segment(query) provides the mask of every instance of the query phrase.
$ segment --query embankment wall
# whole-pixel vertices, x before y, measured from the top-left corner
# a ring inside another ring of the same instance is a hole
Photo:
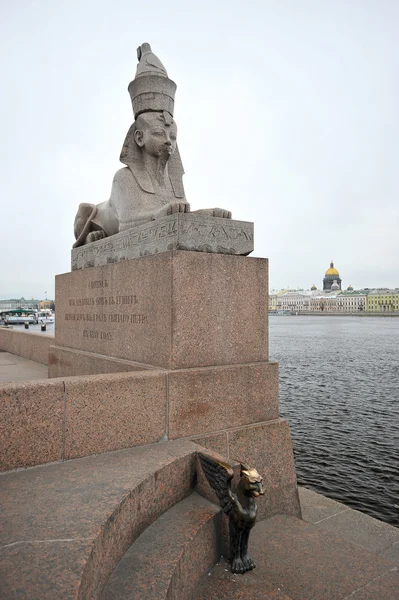
[[[45,335],[38,333],[28,333],[16,330],[12,328],[0,327],[0,350],[5,351],[24,358],[46,365],[48,364],[49,347],[54,341],[54,336],[50,335]]]
[[[278,367],[276,363],[266,362],[240,365],[178,370],[157,370],[36,380],[22,383],[0,383],[0,472],[66,460],[154,443],[159,443],[181,438],[189,439],[228,458],[240,457],[243,462],[256,465],[267,483],[268,494],[259,504],[259,519],[282,512],[300,516],[292,447],[288,423],[278,415]]]

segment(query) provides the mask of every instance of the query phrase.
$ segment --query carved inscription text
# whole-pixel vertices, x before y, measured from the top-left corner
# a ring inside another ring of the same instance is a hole
[[[136,294],[114,295],[106,295],[107,290],[110,286],[106,279],[88,281],[87,287],[89,291],[89,295],[85,297],[81,297],[69,298],[68,303],[70,311],[65,313],[64,317],[65,321],[72,322],[92,323],[108,325],[122,324],[131,325],[148,325],[148,316],[140,311],[131,312],[128,310],[139,304],[139,300]],[[114,332],[100,329],[82,329],[82,337],[86,339],[110,341],[114,340]],[[125,307],[127,312],[115,311],[115,307]],[[88,310],[93,307],[95,311]]]

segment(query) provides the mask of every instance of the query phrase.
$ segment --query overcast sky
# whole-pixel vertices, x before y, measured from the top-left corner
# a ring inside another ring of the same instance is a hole
[[[69,271],[75,212],[80,202],[97,203],[108,199],[113,175],[120,166],[119,152],[133,117],[127,86],[136,73],[136,46],[147,40],[177,85],[175,108],[179,145],[185,171],[185,190],[192,209],[219,206],[233,211],[233,218],[255,222],[255,256],[270,258],[270,288],[319,286],[332,258],[342,277],[344,287],[399,287],[399,194],[398,171],[399,139],[399,2],[395,0],[200,0],[137,1],[133,0],[2,0],[0,4],[1,96],[0,192],[1,196],[0,297],[54,297],[54,275]]]

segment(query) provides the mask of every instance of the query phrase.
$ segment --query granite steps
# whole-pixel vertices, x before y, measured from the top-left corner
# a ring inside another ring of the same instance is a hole
[[[221,516],[220,508],[195,492],[167,511],[145,530],[127,551],[112,574],[101,596],[101,600],[123,599],[128,600],[159,600],[169,598],[189,600],[203,575],[216,563],[220,556],[219,532]]]
[[[214,537],[221,511],[204,489],[204,482],[195,478],[198,445],[186,440],[178,440],[0,474],[0,483],[4,519],[0,531],[0,597],[5,599],[102,598],[161,598],[208,600],[274,598],[281,600],[372,600],[396,600],[399,595],[398,563],[388,560],[388,555],[375,553],[391,551],[396,546],[395,529],[390,527],[385,543],[379,540],[374,553],[368,550],[364,536],[354,543],[321,527],[341,514],[335,505],[321,507],[319,495],[301,494],[304,502],[315,499],[312,511],[303,511],[315,523],[310,523],[288,515],[275,515],[257,524],[250,538],[250,553],[257,563],[258,568],[244,576],[231,575],[226,562],[220,561],[221,543]],[[121,582],[120,573],[132,571],[129,560],[133,561],[135,570],[134,584],[127,589],[130,579]],[[138,584],[142,587],[139,596],[135,595]]]
[[[104,586],[121,558],[137,537],[166,511],[192,493],[195,477],[197,444],[184,440],[150,445],[26,469],[7,472],[0,475],[2,515],[0,522],[0,596],[3,600],[28,598],[32,600],[75,599],[98,598]]]

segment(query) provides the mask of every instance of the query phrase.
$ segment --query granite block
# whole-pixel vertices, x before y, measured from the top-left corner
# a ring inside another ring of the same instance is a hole
[[[66,406],[65,441],[65,458],[74,458],[156,442],[164,438],[166,430],[166,374],[160,371],[148,371],[137,373],[131,373],[65,378]]]
[[[103,355],[51,345],[49,349],[48,365],[48,374],[49,378],[87,375],[111,373],[131,372],[133,371],[154,370],[155,367],[122,359],[104,356]]]
[[[326,600],[340,600],[352,595],[355,591],[390,571],[390,565],[364,550],[353,545],[339,537],[323,530],[318,527],[287,515],[277,515],[257,523],[252,533],[250,541],[251,553],[257,565],[249,579],[256,580],[260,578],[278,586],[285,594],[297,600],[321,599]],[[374,599],[394,600],[395,596],[383,593],[374,597]],[[386,586],[385,591],[393,589]]]
[[[64,408],[64,387],[61,381],[38,380],[29,382],[7,383],[0,385],[0,412],[2,416],[0,423],[0,470],[5,471],[21,467],[26,467],[48,462],[58,461],[62,459]]]
[[[263,361],[268,361],[268,260],[259,258],[184,252],[175,252],[173,260],[173,362],[171,366],[175,369],[206,366],[238,364]]]
[[[42,380],[47,378],[48,374],[48,369],[47,365],[35,362],[5,351],[0,351],[0,384],[9,383],[13,383],[25,381]]]
[[[159,255],[144,257],[83,271],[76,271],[56,276],[56,293],[57,317],[55,327],[55,345],[64,347],[155,366],[169,367],[171,343],[172,281],[172,253],[164,253]]]
[[[107,581],[110,575],[126,551],[139,535],[167,510],[187,496],[191,491],[191,486],[194,475],[194,456],[188,448],[185,452],[171,452],[170,460],[148,475],[146,479],[117,506],[96,538],[92,553],[85,566],[81,583],[81,598],[87,598],[97,597]]]
[[[256,364],[174,371],[168,373],[169,425],[169,439],[209,433],[236,426],[276,419],[278,415],[278,363],[265,362]]]
[[[263,478],[265,494],[258,499],[258,518],[261,519],[276,514],[283,513],[300,517],[301,513],[298,494],[294,461],[288,422],[282,418],[274,421],[255,424],[230,430],[228,432],[229,458],[242,462],[256,469]]]
[[[254,581],[250,573],[246,573],[244,576],[231,573],[229,564],[225,557],[221,557],[219,561],[209,572],[205,574],[197,587],[192,600],[292,600],[280,590],[278,585],[272,585],[266,580],[258,581]]]
[[[55,345],[158,367],[172,369],[235,364],[264,361],[268,360],[267,259],[184,251],[173,251],[80,271],[56,276],[56,293],[57,315],[55,330]]]
[[[396,542],[379,553],[379,555],[381,558],[391,562],[397,566],[398,568],[399,566],[399,542]]]
[[[370,582],[366,585],[355,591],[343,600],[397,600],[399,593],[399,573],[395,570],[391,569],[379,577]]]
[[[71,250],[71,269],[74,270],[100,266],[140,257],[178,249],[202,252],[241,255],[247,255],[253,251],[254,246],[253,223],[190,213],[175,213],[124,231],[107,238],[76,248]]]
[[[92,548],[92,539],[82,540],[76,539],[74,540],[61,540],[47,541],[40,543],[31,542],[0,548],[0,597],[4,600],[68,600],[78,597],[78,593],[82,567],[81,563],[89,558]]]

